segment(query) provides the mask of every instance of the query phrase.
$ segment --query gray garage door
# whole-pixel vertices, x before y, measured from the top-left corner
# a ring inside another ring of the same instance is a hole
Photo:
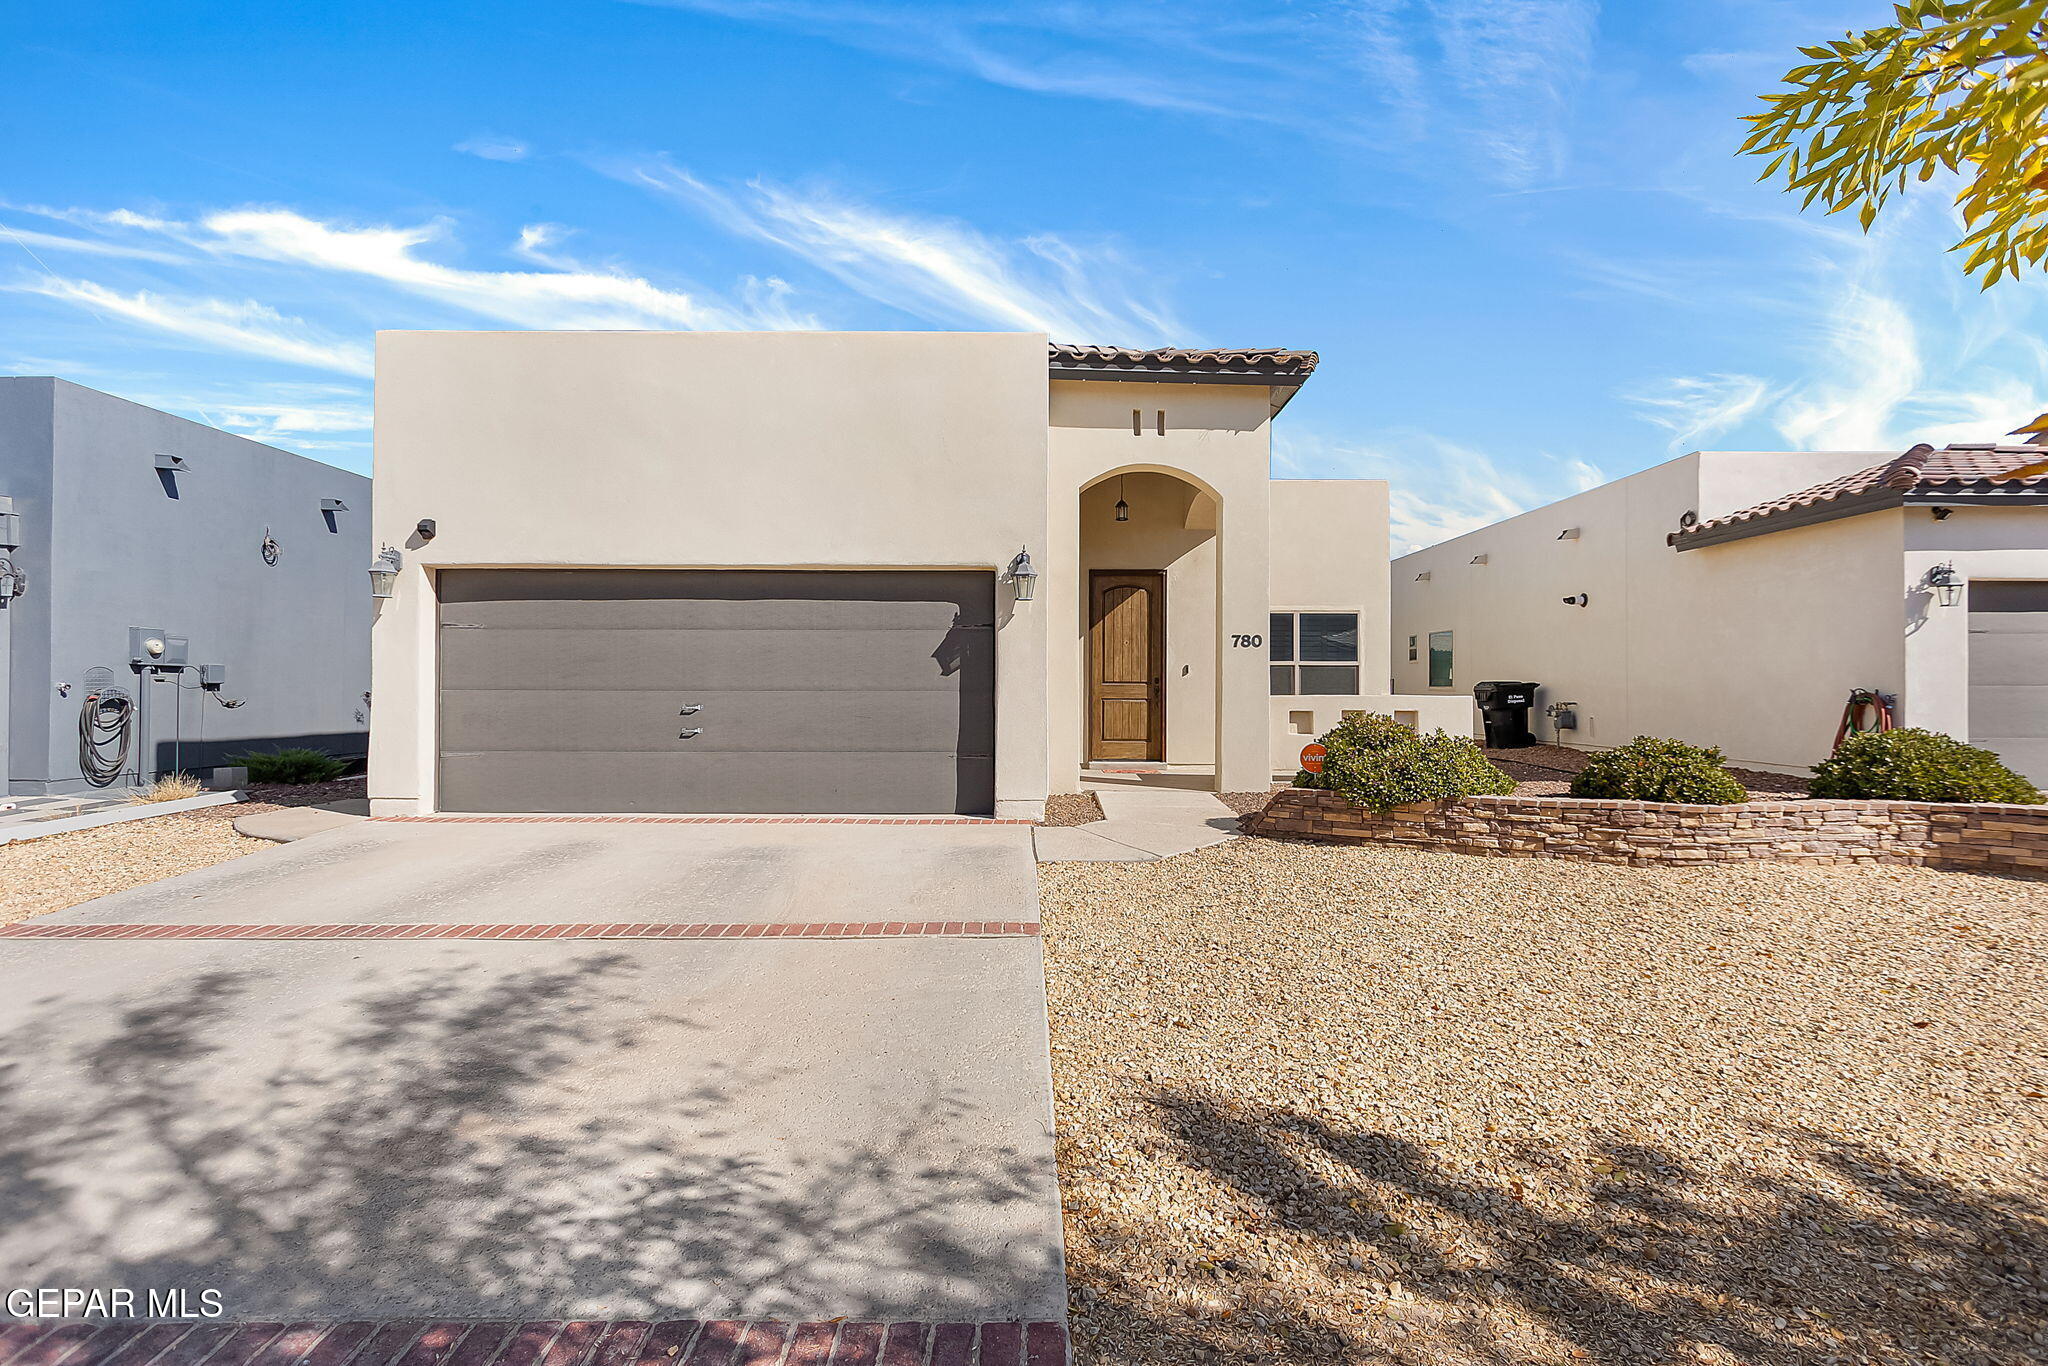
[[[2014,581],[1973,581],[1969,587],[1969,742],[1997,752],[2006,764],[2039,785],[2048,786],[2048,582]]]
[[[869,571],[453,570],[441,574],[440,808],[447,811],[620,812],[986,813],[993,809],[994,579],[992,573]]]

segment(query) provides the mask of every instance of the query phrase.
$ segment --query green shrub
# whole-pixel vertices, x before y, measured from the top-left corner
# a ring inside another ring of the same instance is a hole
[[[1475,794],[1505,794],[1513,791],[1515,780],[1489,761],[1473,741],[1438,731],[1424,736],[1385,715],[1367,714],[1345,720],[1318,741],[1327,749],[1321,774],[1298,773],[1294,785],[1336,792],[1378,813],[1412,802],[1439,801]]]
[[[1594,755],[1586,767],[1574,776],[1569,793],[1575,797],[1704,804],[1733,804],[1747,800],[1746,788],[1724,769],[1720,749],[1692,746],[1676,740],[1639,736],[1625,745]]]
[[[1994,753],[1961,742],[1945,734],[1910,728],[1849,736],[1832,757],[1815,767],[1810,789],[1814,797],[1942,802],[1986,802],[2042,804],[2045,797],[2033,784],[2004,765]]]
[[[232,758],[229,763],[246,768],[252,783],[290,784],[307,784],[329,781],[344,775],[351,766],[349,762],[317,749],[294,747],[267,752],[253,752]]]

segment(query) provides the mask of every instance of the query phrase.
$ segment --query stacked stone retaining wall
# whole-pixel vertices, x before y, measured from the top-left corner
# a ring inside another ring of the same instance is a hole
[[[1551,797],[1479,796],[1398,807],[1383,814],[1366,810],[1335,793],[1306,789],[1278,791],[1265,809],[1243,816],[1240,827],[1250,835],[1362,843],[1389,843],[1454,852],[1516,857],[1557,857],[1636,865],[1692,865],[1770,860],[1830,864],[1889,863],[2048,877],[2048,807],[1984,803],[1948,804],[1889,801],[1807,800],[1765,801],[1719,806]]]

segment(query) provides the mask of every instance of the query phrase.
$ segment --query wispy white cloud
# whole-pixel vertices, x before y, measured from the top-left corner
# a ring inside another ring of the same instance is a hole
[[[444,219],[407,227],[331,223],[282,208],[253,208],[206,215],[188,242],[210,251],[364,277],[489,318],[525,328],[609,328],[735,329],[762,325],[764,320],[742,307],[656,286],[638,275],[588,268],[518,271],[473,270],[447,265],[423,255],[421,247],[446,244],[450,226]]]
[[[10,243],[20,248],[40,266],[44,264],[36,253],[42,252],[84,255],[148,261],[170,264],[187,259],[169,251],[97,239],[57,235],[0,223],[0,248]]]
[[[176,297],[146,291],[123,292],[88,281],[50,277],[14,286],[15,290],[40,294],[147,328],[188,344],[367,377],[373,371],[369,347],[332,337],[302,320],[252,300]]]
[[[1718,374],[1701,377],[1676,377],[1657,385],[1624,392],[1619,397],[1639,408],[1647,420],[1673,433],[1667,447],[1672,452],[1697,448],[1699,443],[1738,426],[1761,408],[1770,396],[1772,387],[1760,377],[1742,374]]]
[[[521,139],[490,133],[480,133],[455,144],[453,150],[488,160],[507,162],[522,161],[530,155],[530,146]]]
[[[1469,103],[1468,127],[1504,184],[1523,188],[1561,173],[1567,161],[1565,123],[1573,97],[1590,67],[1598,10],[1592,0],[1430,0],[1450,77]]]
[[[759,181],[738,189],[714,186],[659,158],[601,163],[606,172],[710,218],[733,232],[768,242],[829,273],[866,297],[926,320],[1044,331],[1061,340],[1152,345],[1186,336],[1154,291],[1140,288],[1141,274],[1110,247],[1079,245],[1048,233],[1002,242],[959,222],[889,212],[824,191],[803,192]]]
[[[1565,122],[1589,65],[1597,16],[1596,0],[1329,0],[1314,5],[1190,6],[1171,0],[1123,0],[1119,4],[1083,6],[1064,0],[1015,0],[1006,4],[909,3],[885,0],[635,0],[639,3],[791,31],[895,60],[951,71],[989,84],[1046,96],[1111,103],[1338,142],[1356,155],[1405,158],[1427,143],[1442,157],[1416,157],[1418,169],[1449,163],[1461,178],[1473,164],[1492,181],[1523,188],[1555,173],[1566,159]]]
[[[1396,555],[1428,546],[1605,482],[1603,471],[1581,458],[1537,452],[1511,468],[1484,451],[1425,433],[1402,433],[1374,443],[1336,441],[1308,431],[1279,426],[1274,437],[1274,473],[1283,478],[1375,478],[1389,481],[1390,548]]]

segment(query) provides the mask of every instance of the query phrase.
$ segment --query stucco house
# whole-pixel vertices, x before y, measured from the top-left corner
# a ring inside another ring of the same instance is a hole
[[[247,751],[304,745],[357,757],[366,751],[369,711],[370,480],[362,476],[59,378],[0,377],[0,768],[9,795],[25,797],[123,792],[168,771],[209,771]]]
[[[1393,674],[1400,690],[1468,695],[1475,682],[1498,680],[1540,683],[1537,738],[1598,749],[1647,733],[1720,746],[1737,765],[1798,773],[1827,756],[1852,689],[1896,697],[1898,724],[1941,731],[1991,749],[2038,782],[2048,782],[2048,450],[1986,443],[1886,452],[1697,452],[1397,559],[1393,566]]]
[[[1463,706],[1386,696],[1386,487],[1378,481],[1272,481],[1270,424],[1316,368],[1313,352],[1053,347],[1038,333],[386,332],[379,337],[376,388],[377,538],[389,546],[396,578],[373,627],[377,719],[369,791],[376,812],[489,811],[972,813],[1037,817],[1048,793],[1077,791],[1084,765],[1173,766],[1223,790],[1260,789],[1345,709],[1398,711],[1419,724],[1466,723]]]

